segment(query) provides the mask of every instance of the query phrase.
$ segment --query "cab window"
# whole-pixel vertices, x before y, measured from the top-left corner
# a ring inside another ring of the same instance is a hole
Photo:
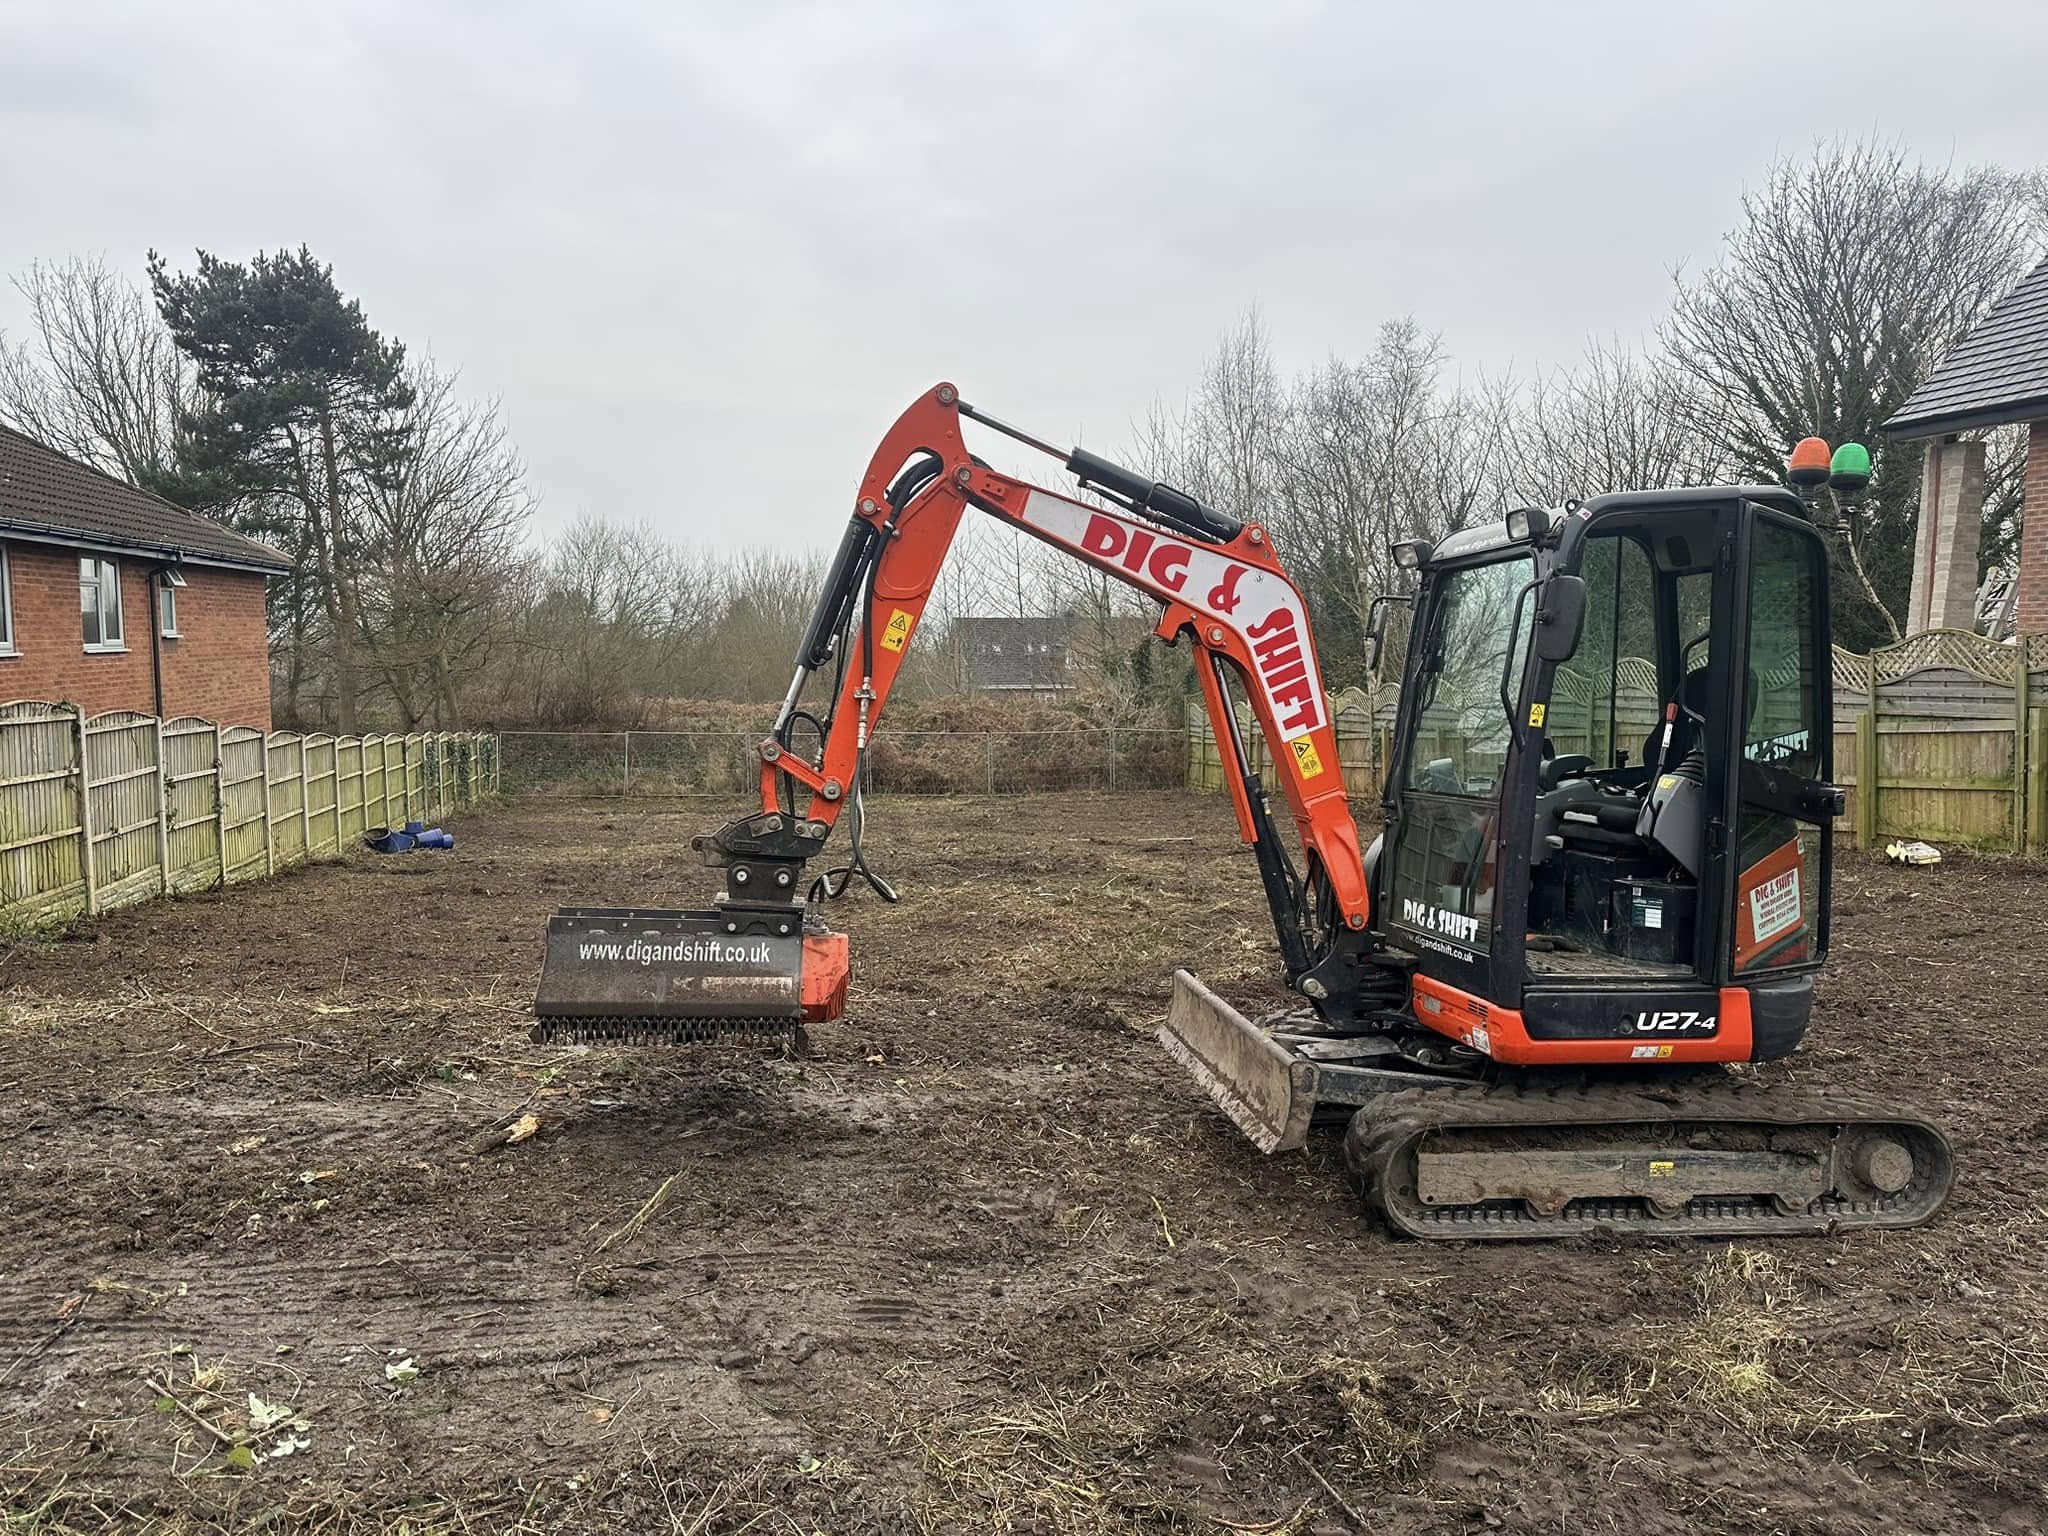
[[[1555,669],[1545,727],[1548,756],[1590,758],[1593,772],[1643,763],[1645,746],[1662,717],[1662,697],[1658,678],[1656,620],[1656,575],[1649,555],[1633,536],[1597,534],[1587,542],[1579,571],[1586,585],[1586,618],[1577,652]]]
[[[1525,558],[1453,571],[1443,578],[1429,623],[1425,652],[1417,678],[1419,707],[1411,737],[1404,783],[1411,792],[1493,799],[1511,739],[1510,713],[1520,696],[1531,603],[1519,600],[1532,577],[1532,564]]]

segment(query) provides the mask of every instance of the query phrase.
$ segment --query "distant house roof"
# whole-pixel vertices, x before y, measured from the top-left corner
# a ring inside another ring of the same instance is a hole
[[[9,535],[39,541],[81,545],[131,555],[272,572],[288,571],[291,563],[279,551],[70,458],[13,429],[0,424],[0,538]]]
[[[1885,424],[1888,435],[1907,439],[2048,416],[2048,259],[2044,259],[1974,326]]]
[[[1067,618],[964,617],[955,619],[951,627],[953,642],[958,648],[969,686],[994,690],[1054,690],[1074,686],[1068,674],[1067,642],[1071,623]]]

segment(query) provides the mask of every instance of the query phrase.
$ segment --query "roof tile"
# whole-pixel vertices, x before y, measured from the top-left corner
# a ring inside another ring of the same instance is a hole
[[[0,424],[0,535],[10,533],[175,556],[198,564],[217,563],[283,572],[291,563],[278,550],[70,458],[13,429]]]
[[[1885,424],[1885,430],[1895,437],[1920,437],[1970,426],[2048,417],[2048,259],[2042,261],[1983,316]]]

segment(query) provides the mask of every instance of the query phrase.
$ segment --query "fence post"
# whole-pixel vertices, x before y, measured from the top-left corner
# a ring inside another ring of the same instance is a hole
[[[276,863],[272,818],[272,801],[269,774],[269,732],[263,732],[259,737],[261,764],[262,805],[266,867],[266,878],[275,877]]]
[[[302,829],[303,862],[309,866],[314,862],[310,825],[310,780],[308,774],[306,739],[305,732],[301,730],[298,741],[298,760]]]
[[[629,797],[631,764],[630,753],[631,733],[629,729],[623,732],[624,744],[624,753],[623,758],[624,764],[621,795],[622,800]]]
[[[2048,707],[2036,706],[2029,711],[2028,735],[2027,814],[2026,852],[2037,855],[2048,849]]]
[[[1878,835],[1878,746],[1875,708],[1868,708],[1856,715],[1855,730],[1857,774],[1857,846],[1866,849],[1875,847]]]
[[[165,741],[162,717],[153,717],[155,732],[155,764],[157,771],[157,844],[161,894],[168,895],[171,869],[168,844],[170,795],[171,789],[167,774],[165,758]]]
[[[224,888],[227,882],[225,835],[226,826],[225,781],[222,727],[215,721],[212,729],[215,752],[213,757],[216,836],[220,886]]]
[[[1117,788],[1117,762],[1116,729],[1113,725],[1107,728],[1108,771],[1107,776],[1107,788],[1110,793],[1115,793]]]
[[[992,796],[995,791],[995,739],[993,734],[985,734],[985,773],[986,793]]]
[[[77,761],[79,835],[81,840],[80,867],[84,885],[85,913],[89,916],[96,914],[98,907],[94,863],[93,837],[90,810],[90,777],[86,754],[87,739],[85,710],[83,704],[73,704],[73,730]]]
[[[2029,677],[2027,646],[2023,638],[2013,649],[2015,711],[2012,822],[2011,849],[2016,854],[2024,853],[2027,842],[2027,808],[2029,769],[2031,759]]]

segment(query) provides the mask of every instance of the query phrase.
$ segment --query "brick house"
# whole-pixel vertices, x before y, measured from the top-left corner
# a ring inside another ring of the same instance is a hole
[[[74,702],[92,713],[125,708],[170,717],[195,714],[225,724],[270,728],[271,714],[265,595],[267,578],[290,569],[280,552],[76,461],[10,428],[0,425],[0,700],[35,699]]]
[[[2010,613],[1986,615],[1992,633],[2048,634],[2048,258],[2044,260],[1984,314],[1887,422],[1884,429],[1893,441],[1922,440],[1926,443],[1913,584],[1906,626],[1909,633],[1936,627],[1973,628],[1978,620],[1978,562],[1986,472],[1986,447],[1981,439],[1964,439],[1963,432],[2025,422],[2027,432],[2018,572],[2004,605]]]

